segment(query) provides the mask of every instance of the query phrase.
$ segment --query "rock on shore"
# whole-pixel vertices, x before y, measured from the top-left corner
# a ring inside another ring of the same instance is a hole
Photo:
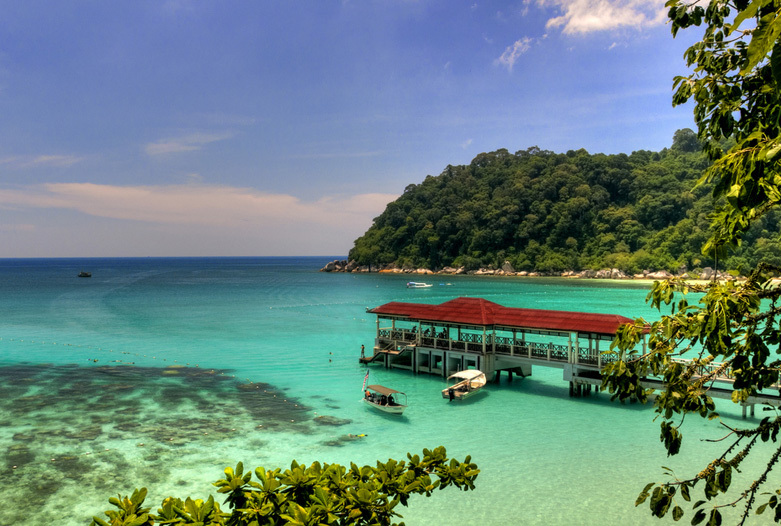
[[[458,275],[462,274],[473,275],[514,276],[530,277],[547,276],[574,278],[607,279],[628,279],[661,280],[677,277],[684,277],[692,279],[709,280],[733,279],[732,275],[715,270],[709,267],[689,271],[684,267],[680,268],[675,275],[667,271],[657,271],[645,270],[641,273],[630,275],[616,268],[609,269],[555,272],[544,273],[540,272],[516,271],[507,260],[500,269],[490,268],[483,268],[468,271],[464,268],[446,267],[434,270],[423,268],[402,268],[391,265],[385,266],[360,266],[353,260],[335,260],[328,263],[322,268],[320,272],[333,272],[364,273],[371,272],[418,275]]]

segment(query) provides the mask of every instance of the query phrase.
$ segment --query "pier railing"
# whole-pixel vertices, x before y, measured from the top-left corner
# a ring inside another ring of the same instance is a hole
[[[567,343],[558,343],[550,342],[544,343],[527,341],[504,336],[496,336],[486,335],[484,344],[482,334],[474,333],[460,333],[460,339],[451,339],[445,334],[434,335],[425,333],[419,336],[417,330],[382,328],[379,331],[379,339],[393,347],[417,345],[428,348],[446,351],[455,351],[481,354],[485,351],[499,355],[525,357],[547,361],[565,363],[572,362],[596,367],[600,367],[615,360],[615,356],[602,354],[596,350],[585,347],[574,347]]]

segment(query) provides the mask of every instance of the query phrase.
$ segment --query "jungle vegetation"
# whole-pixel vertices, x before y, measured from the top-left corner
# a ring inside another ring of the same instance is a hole
[[[516,270],[551,272],[588,269],[617,268],[631,274],[647,269],[677,272],[679,268],[717,267],[713,258],[703,255],[700,249],[708,237],[713,202],[712,185],[695,185],[710,164],[694,131],[687,129],[675,131],[671,147],[658,152],[636,151],[628,155],[591,154],[584,150],[556,153],[534,147],[512,153],[504,149],[477,155],[469,165],[447,166],[439,176],[428,176],[419,184],[410,184],[399,198],[388,205],[363,236],[357,239],[348,257],[362,265],[440,269],[444,267],[499,268],[508,260]],[[755,225],[747,235],[746,248],[717,263],[720,270],[748,268],[762,258],[781,264],[781,241],[776,214]]]

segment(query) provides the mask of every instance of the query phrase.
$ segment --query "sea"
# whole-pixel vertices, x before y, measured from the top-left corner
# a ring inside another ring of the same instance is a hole
[[[292,461],[369,465],[443,445],[451,458],[470,458],[481,469],[473,492],[450,488],[410,499],[409,507],[398,507],[406,525],[657,525],[646,504],[636,507],[634,502],[646,483],[668,481],[667,469],[682,479],[696,474],[723,450],[724,424],[739,426],[758,423],[762,413],[743,421],[739,406],[718,401],[722,422],[687,417],[681,454],[668,458],[660,440],[659,423],[650,405],[613,403],[604,391],[573,399],[560,369],[535,367],[529,377],[489,383],[485,393],[459,404],[441,398],[444,378],[359,364],[360,347],[373,348],[377,319],[366,310],[391,301],[439,303],[458,297],[480,297],[506,306],[618,314],[653,321],[662,315],[645,304],[649,283],[521,277],[457,276],[415,277],[435,285],[425,289],[407,289],[408,275],[327,273],[318,271],[335,257],[0,259],[0,456],[0,525],[43,524],[86,525],[112,507],[107,499],[147,487],[147,505],[155,511],[165,497],[220,498],[212,485],[228,466],[288,468]],[[406,392],[410,406],[401,418],[378,412],[360,403],[366,371],[370,381]],[[746,468],[732,483],[754,480],[755,472]],[[80,271],[91,272],[91,278],[77,278]]]

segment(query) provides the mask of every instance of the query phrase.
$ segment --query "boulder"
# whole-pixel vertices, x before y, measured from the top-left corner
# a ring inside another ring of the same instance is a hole
[[[647,280],[648,279],[661,280],[669,279],[673,277],[669,272],[662,270],[663,271],[652,272],[646,275]]]
[[[627,277],[625,273],[618,269],[615,268],[611,269],[610,275],[611,279],[624,279]]]

